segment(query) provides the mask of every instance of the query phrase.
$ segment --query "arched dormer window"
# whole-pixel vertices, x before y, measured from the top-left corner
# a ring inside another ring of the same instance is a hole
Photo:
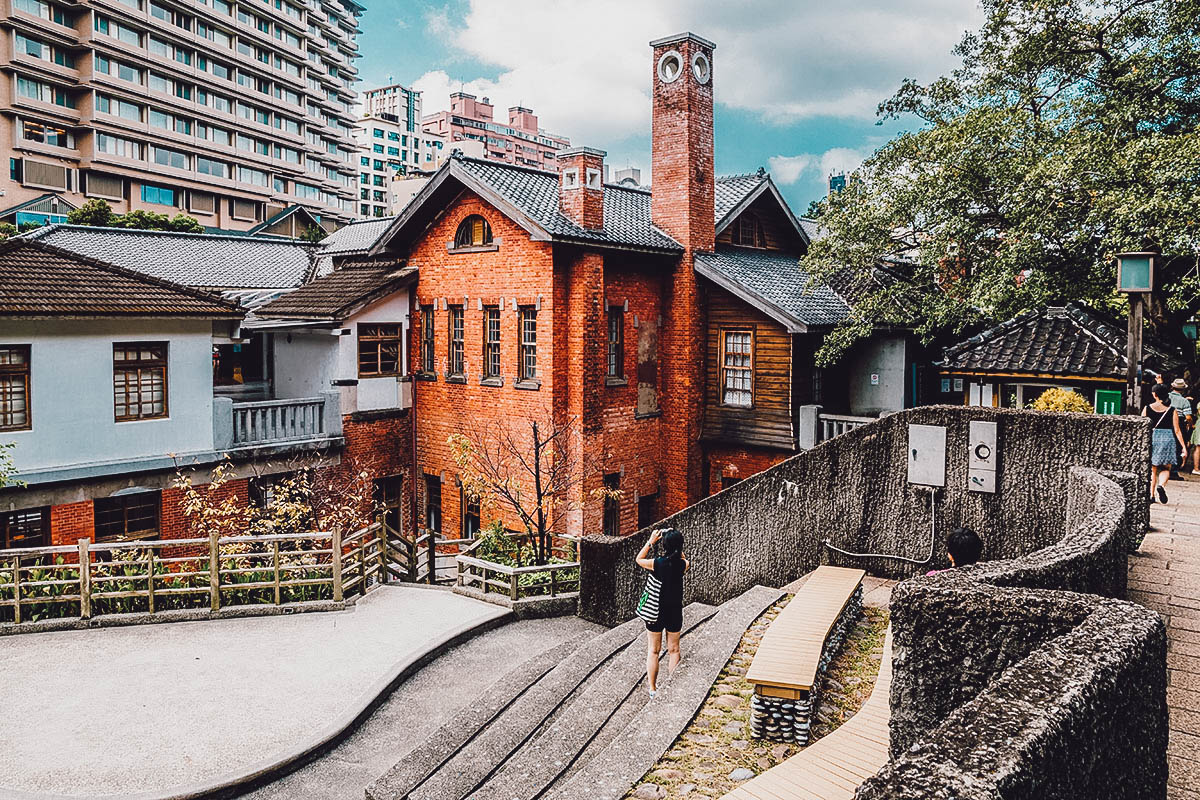
[[[484,218],[478,215],[470,215],[463,220],[458,227],[455,238],[455,248],[465,248],[491,245],[493,241],[492,231],[490,226]]]

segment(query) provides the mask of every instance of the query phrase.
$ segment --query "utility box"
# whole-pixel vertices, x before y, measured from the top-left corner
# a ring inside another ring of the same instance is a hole
[[[997,423],[988,421],[971,421],[969,425],[968,480],[968,491],[992,493],[997,492],[998,462],[998,438]]]
[[[910,483],[928,486],[945,487],[946,461],[946,428],[941,426],[910,424],[908,428],[908,479]]]

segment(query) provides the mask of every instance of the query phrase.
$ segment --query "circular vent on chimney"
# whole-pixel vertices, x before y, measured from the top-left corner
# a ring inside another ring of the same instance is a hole
[[[703,53],[698,52],[692,55],[691,64],[693,73],[697,82],[703,85],[707,83],[710,77],[711,71],[709,60]]]
[[[658,61],[657,70],[660,80],[665,83],[671,83],[678,79],[682,73],[684,68],[683,60],[681,54],[675,50],[670,50],[662,55]]]

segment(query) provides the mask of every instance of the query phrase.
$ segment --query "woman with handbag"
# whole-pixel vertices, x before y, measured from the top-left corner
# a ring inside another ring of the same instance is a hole
[[[658,658],[662,643],[662,634],[666,631],[669,674],[673,674],[681,659],[680,644],[683,598],[683,577],[690,564],[683,555],[683,538],[680,532],[672,528],[664,530],[654,530],[636,558],[636,563],[650,572],[636,613],[645,621],[647,630],[647,665],[648,687],[651,698],[656,694],[659,665]],[[661,540],[662,554],[655,557],[650,556],[651,551]]]
[[[1151,461],[1152,472],[1150,489],[1152,502],[1156,492],[1159,501],[1165,504],[1168,500],[1164,485],[1170,476],[1170,468],[1181,461],[1180,452],[1186,452],[1186,446],[1180,425],[1179,412],[1170,404],[1170,392],[1165,384],[1156,384],[1153,388],[1154,402],[1144,408],[1142,414],[1152,420]]]

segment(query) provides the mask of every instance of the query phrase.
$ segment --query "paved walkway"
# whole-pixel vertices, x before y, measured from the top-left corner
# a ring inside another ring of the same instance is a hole
[[[0,754],[0,798],[23,792],[68,797],[124,796],[182,788],[243,772],[288,753],[317,735],[353,707],[399,663],[420,654],[453,629],[499,616],[504,609],[440,590],[390,586],[376,588],[349,611],[18,635],[0,639],[0,706],[4,708],[2,730],[27,732],[25,736],[5,735]]]
[[[1167,505],[1153,504],[1151,514],[1152,530],[1143,543],[1139,554],[1130,559],[1130,598],[1159,612],[1166,620],[1168,632],[1168,703],[1170,711],[1169,778],[1169,800],[1200,800],[1200,477],[1184,476],[1182,480],[1168,482],[1169,501]]]

